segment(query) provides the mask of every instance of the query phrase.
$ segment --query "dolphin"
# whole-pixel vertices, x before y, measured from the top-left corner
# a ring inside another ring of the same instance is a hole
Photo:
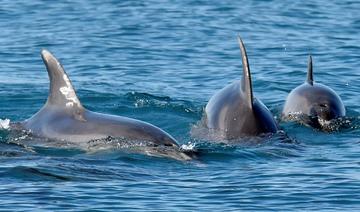
[[[298,122],[308,126],[327,131],[331,131],[333,129],[332,124],[339,118],[344,117],[346,113],[344,105],[341,99],[334,90],[327,86],[320,83],[315,83],[313,76],[313,62],[311,54],[309,57],[308,64],[307,78],[305,82],[291,91],[287,97],[282,113],[282,119],[286,121],[290,120]]]
[[[69,78],[60,62],[47,50],[42,50],[41,55],[50,79],[50,90],[46,104],[34,115],[21,123],[21,126],[36,136],[59,140],[67,141],[79,144],[93,140],[105,139],[110,137],[126,139],[128,141],[140,141],[148,143],[155,147],[160,146],[172,149],[175,155],[168,156],[187,160],[192,158],[179,150],[179,145],[173,137],[159,128],[151,124],[135,119],[125,117],[98,113],[87,110],[81,103]],[[159,155],[164,155],[164,153],[159,153]]]
[[[230,139],[236,139],[245,136],[256,136],[265,133],[275,133],[278,129],[277,124],[272,114],[269,110],[259,99],[255,98],[253,94],[250,70],[247,53],[242,39],[238,37],[242,58],[243,72],[242,79],[234,82],[228,85],[212,96],[206,106],[203,121],[207,128],[216,132],[218,138],[229,140]]]

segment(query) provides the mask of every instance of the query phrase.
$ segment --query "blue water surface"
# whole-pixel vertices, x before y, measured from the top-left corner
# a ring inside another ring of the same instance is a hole
[[[185,162],[118,151],[89,152],[73,148],[33,146],[21,141],[22,134],[12,139],[9,130],[0,130],[0,210],[39,211],[137,210],[174,211],[272,210],[277,211],[299,210],[352,211],[360,209],[360,105],[360,2],[351,0],[337,1],[293,1],[287,0],[257,1],[203,1],[199,0],[99,1],[13,1],[3,0],[0,8],[0,118],[16,122],[28,118],[42,107],[47,98],[49,82],[40,54],[42,47],[52,51],[64,65],[84,106],[90,110],[140,119],[159,126],[175,137],[180,144],[194,145],[202,154],[196,161]],[[190,130],[201,118],[204,106],[215,92],[231,82],[240,79],[242,72],[239,48],[235,37],[240,33],[247,47],[255,96],[263,101],[278,119],[288,92],[305,80],[308,54],[313,55],[315,80],[331,87],[342,97],[350,125],[332,133],[324,133],[293,123],[280,123],[281,132],[255,144],[240,145],[215,143],[191,138]]]

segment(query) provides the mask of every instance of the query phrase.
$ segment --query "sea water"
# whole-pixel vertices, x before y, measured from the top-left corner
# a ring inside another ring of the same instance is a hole
[[[354,211],[360,209],[360,121],[360,35],[360,3],[356,1],[295,1],[285,0],[259,1],[203,1],[199,0],[99,1],[4,1],[0,5],[0,121],[0,210],[39,211],[139,210],[144,211],[246,211],[250,210],[299,211],[319,210],[330,211]],[[49,80],[39,52],[44,48],[52,51],[63,64],[84,106],[93,111],[141,119],[160,127],[175,137],[184,148],[200,152],[198,159],[186,162],[117,150],[87,151],[74,147],[48,146],[49,141],[29,141],[27,132],[13,132],[6,127],[12,124],[29,118],[43,106],[48,95]],[[242,37],[247,49],[253,82],[254,95],[266,104],[278,121],[286,96],[291,90],[305,81],[308,55],[313,55],[315,81],[328,85],[338,93],[346,107],[348,125],[331,133],[318,131],[298,124],[279,122],[280,132],[263,138],[258,142],[228,143],[190,137],[191,128],[201,119],[204,106],[215,92],[242,76],[240,53],[236,38],[238,34]]]

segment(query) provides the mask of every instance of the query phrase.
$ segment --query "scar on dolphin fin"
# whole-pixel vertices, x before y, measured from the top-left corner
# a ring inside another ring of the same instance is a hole
[[[250,70],[249,65],[248,58],[245,47],[241,38],[238,35],[238,40],[240,47],[241,55],[242,59],[243,71],[243,75],[241,85],[242,93],[246,95],[246,99],[248,107],[251,109],[253,108],[253,99],[252,84]]]
[[[312,57],[313,56],[309,55],[308,66],[307,78],[306,82],[311,85],[313,85],[313,68]]]
[[[56,59],[54,55],[47,50],[43,49],[41,53],[42,58],[47,70],[50,80],[50,89],[47,101],[45,107],[55,107],[67,110],[74,118],[81,121],[85,121],[83,115],[84,108],[78,98],[70,80],[63,67],[60,62]]]

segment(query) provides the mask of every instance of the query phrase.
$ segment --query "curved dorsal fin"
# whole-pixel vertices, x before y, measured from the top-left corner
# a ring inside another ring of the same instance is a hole
[[[58,60],[47,50],[43,49],[41,53],[42,58],[47,70],[50,80],[50,88],[49,95],[47,101],[47,105],[49,105],[66,108],[79,109],[83,109],[83,108],[78,98],[70,80],[64,69]]]
[[[243,42],[239,35],[238,38],[238,40],[240,47],[242,59],[243,71],[243,75],[241,83],[241,88],[244,95],[245,93],[246,100],[248,104],[249,108],[251,108],[252,110],[253,104],[253,99],[252,84],[250,71],[248,59],[245,47]]]
[[[313,68],[312,57],[313,56],[309,55],[308,65],[307,78],[306,82],[311,85],[313,85]]]

